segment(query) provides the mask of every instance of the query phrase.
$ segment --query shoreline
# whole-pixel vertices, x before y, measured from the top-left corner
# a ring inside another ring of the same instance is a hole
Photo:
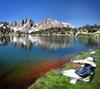
[[[99,73],[100,65],[100,59],[99,61],[100,57],[99,55],[100,53],[100,49],[95,50],[96,52],[97,59],[96,63],[98,67],[96,69],[96,74],[94,79],[89,83],[85,83],[78,81],[78,83],[76,85],[78,86],[72,85],[69,83],[69,78],[65,77],[66,76],[59,75],[58,71],[57,70],[53,70],[47,73],[43,76],[38,79],[37,80],[35,83],[28,87],[30,88],[27,89],[99,89],[100,82],[96,80],[100,77],[100,71]],[[75,59],[85,58],[88,57],[89,53],[89,51],[87,52],[83,53],[85,54],[80,55],[80,54],[75,57]],[[69,63],[63,68],[66,69],[70,69],[71,67],[71,63]]]

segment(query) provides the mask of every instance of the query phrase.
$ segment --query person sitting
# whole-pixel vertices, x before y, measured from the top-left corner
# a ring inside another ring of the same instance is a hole
[[[90,57],[92,57],[95,63],[96,58],[95,51],[91,51],[90,53]]]
[[[77,70],[73,69],[71,69],[63,71],[63,75],[71,78],[71,79],[70,83],[75,84],[76,84],[77,80],[80,80],[91,75],[95,70],[96,69],[96,65],[93,58],[92,57],[88,57],[88,58],[80,60],[75,60],[71,62],[76,63],[83,64],[85,65],[81,68]]]

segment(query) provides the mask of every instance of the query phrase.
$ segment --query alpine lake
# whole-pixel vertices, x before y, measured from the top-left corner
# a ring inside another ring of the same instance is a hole
[[[83,53],[87,51],[96,49],[100,49],[100,39],[86,38],[80,38],[65,36],[51,36],[43,35],[45,36],[35,35],[27,35],[25,36],[18,37],[14,36],[1,36],[0,39],[0,89],[27,89],[29,85],[30,85],[35,82],[38,78],[42,76],[49,71],[53,69],[55,69],[65,66],[63,65],[67,62],[76,55]]]

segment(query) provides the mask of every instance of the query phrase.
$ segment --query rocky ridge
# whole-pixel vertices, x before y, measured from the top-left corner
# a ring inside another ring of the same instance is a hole
[[[52,19],[46,19],[37,24],[32,21],[34,20],[30,19],[24,19],[19,22],[13,21],[15,22],[9,23],[0,23],[0,29],[8,29],[9,27],[9,29],[14,31],[15,32],[19,32],[30,33],[35,32],[40,30],[44,30],[52,28],[74,28],[74,26],[70,25],[72,24],[62,22]]]

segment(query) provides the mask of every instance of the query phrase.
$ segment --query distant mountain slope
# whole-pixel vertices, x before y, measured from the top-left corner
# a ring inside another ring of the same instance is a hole
[[[33,32],[38,30],[35,28],[36,26],[32,20],[33,19],[25,19],[23,20],[19,21],[21,22],[15,22],[17,21],[10,23],[9,27],[15,31],[16,33],[18,31],[28,33]]]
[[[51,28],[73,28],[75,26],[70,25],[72,24],[62,22],[52,19],[46,19],[42,21],[39,25],[39,29],[43,29],[43,30]]]
[[[70,25],[72,24],[62,22],[52,19],[46,19],[37,24],[32,21],[32,19],[24,19],[19,22],[15,21],[11,23],[1,22],[0,25],[0,29],[8,29],[9,27],[9,29],[14,31],[15,32],[19,32],[30,33],[42,30],[46,30],[52,28],[74,28],[74,26]]]
[[[4,33],[4,30],[10,30],[9,25],[9,23],[5,22],[0,22],[0,32]]]

